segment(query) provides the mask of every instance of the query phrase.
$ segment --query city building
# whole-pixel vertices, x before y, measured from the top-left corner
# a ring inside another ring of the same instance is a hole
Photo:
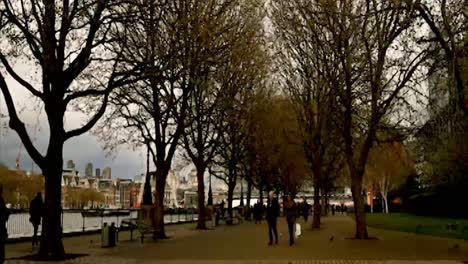
[[[86,166],[85,171],[85,175],[83,176],[88,177],[92,177],[93,175],[93,165],[92,163],[88,163]]]
[[[102,174],[102,178],[105,179],[112,179],[112,172],[110,167],[107,167],[103,169]]]
[[[101,173],[100,168],[96,168],[95,173],[95,177],[97,178],[101,178]]]
[[[79,184],[78,186],[79,188],[88,189],[98,190],[98,179],[93,177],[83,177],[85,178],[80,178]]]
[[[68,169],[64,169],[62,173],[62,186],[65,187],[77,187],[79,184],[80,179],[79,176],[79,172],[72,168],[66,168]]]
[[[75,170],[76,168],[76,166],[73,160],[68,160],[67,163],[67,167],[65,168]]]
[[[116,208],[117,206],[116,199],[117,201],[116,196],[117,192],[116,191],[116,187],[114,181],[107,179],[98,179],[98,191],[102,193],[103,193],[104,197],[104,202],[103,202],[106,207],[112,208]]]
[[[120,208],[131,208],[135,205],[134,204],[136,198],[134,192],[135,190],[133,182],[131,179],[118,179],[116,180],[117,194],[116,205]]]

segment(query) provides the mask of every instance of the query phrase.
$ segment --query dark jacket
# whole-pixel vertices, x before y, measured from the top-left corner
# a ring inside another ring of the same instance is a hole
[[[0,196],[0,240],[5,240],[8,236],[6,227],[6,223],[8,220],[10,213],[10,212],[6,206],[4,201],[3,197]]]
[[[310,206],[306,201],[302,203],[301,214],[304,215],[308,215],[310,210]]]
[[[273,220],[279,216],[280,212],[280,207],[277,199],[275,198],[273,198],[273,200],[268,202],[267,207],[267,220]]]
[[[42,216],[43,216],[44,205],[41,197],[36,197],[31,201],[30,206],[30,222],[34,225],[40,225]]]
[[[294,223],[296,220],[298,212],[298,209],[296,203],[293,201],[289,202],[285,202],[284,207],[284,213],[286,217],[288,223]]]

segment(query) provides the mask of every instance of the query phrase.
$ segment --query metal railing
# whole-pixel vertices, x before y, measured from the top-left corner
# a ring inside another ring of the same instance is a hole
[[[82,233],[100,230],[105,222],[108,226],[113,222],[117,227],[121,226],[122,221],[137,218],[139,209],[113,209],[91,210],[63,210],[62,215],[62,223],[63,233]],[[18,210],[12,212],[6,225],[8,233],[9,239],[27,238],[33,236],[33,227],[29,220],[30,216],[28,211],[23,210],[23,211]],[[176,209],[174,210],[166,211],[164,217],[165,224],[187,223],[197,221],[198,217],[197,211],[193,209]],[[41,233],[41,225],[39,228],[39,234]]]

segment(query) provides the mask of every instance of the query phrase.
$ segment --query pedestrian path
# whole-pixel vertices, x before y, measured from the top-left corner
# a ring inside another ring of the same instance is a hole
[[[287,227],[284,219],[278,219],[278,229],[280,236],[279,244],[274,246],[267,246],[268,236],[266,222],[259,225],[249,223],[233,226],[219,226],[213,230],[203,231],[194,230],[194,224],[168,227],[167,232],[171,239],[154,241],[149,240],[142,244],[137,240],[130,242],[127,235],[123,236],[117,248],[109,249],[101,249],[99,245],[99,236],[88,236],[65,239],[66,250],[70,253],[85,253],[89,256],[65,262],[69,263],[111,263],[115,264],[138,263],[220,263],[275,263],[295,264],[318,263],[355,264],[368,263],[385,264],[414,263],[418,264],[435,263],[445,264],[462,263],[468,259],[468,245],[466,241],[432,237],[385,230],[369,229],[370,235],[378,238],[378,240],[359,241],[350,239],[354,232],[354,225],[350,217],[344,216],[325,217],[321,230],[313,231],[309,228],[310,223],[306,224],[301,220],[303,227],[303,234],[293,247],[288,245]],[[23,255],[30,251],[30,244],[17,244],[7,246],[7,257],[11,257]],[[27,263],[10,260],[6,263]]]

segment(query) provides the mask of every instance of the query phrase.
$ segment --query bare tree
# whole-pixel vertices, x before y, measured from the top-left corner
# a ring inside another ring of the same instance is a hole
[[[397,125],[404,120],[400,118],[400,112],[404,110],[406,100],[412,92],[418,93],[419,80],[415,73],[426,59],[429,54],[423,49],[417,49],[413,40],[415,17],[414,8],[403,12],[394,8],[400,3],[392,2],[365,1],[347,10],[348,14],[346,22],[356,20],[357,24],[353,31],[357,35],[358,48],[363,52],[358,55],[363,56],[361,72],[356,86],[351,85],[353,76],[349,74],[349,65],[355,63],[356,57],[346,57],[340,52],[340,64],[345,76],[345,85],[340,96],[340,101],[344,109],[344,124],[343,135],[345,142],[345,151],[349,170],[351,177],[351,186],[355,208],[356,230],[356,238],[363,239],[368,238],[365,218],[364,203],[362,196],[362,181],[370,150],[375,140],[378,129],[383,126],[384,117],[393,117],[392,123]],[[349,35],[350,39],[344,40],[338,46],[339,50],[348,49],[347,43],[356,38]],[[356,14],[351,14],[352,10],[357,10]]]
[[[0,61],[4,72],[0,74],[0,85],[8,110],[10,127],[17,132],[27,151],[36,164],[40,167],[45,178],[45,212],[42,230],[40,257],[60,259],[66,254],[62,243],[61,212],[61,182],[63,159],[63,145],[69,139],[83,134],[90,130],[104,114],[112,89],[125,83],[127,75],[119,65],[118,51],[106,48],[111,39],[111,32],[119,30],[115,25],[115,18],[126,15],[121,13],[118,1],[71,1],[67,0],[59,1],[52,0],[38,1],[17,1],[3,0],[0,4],[0,35],[6,40],[0,48]],[[32,141],[24,123],[20,118],[15,100],[14,87],[8,85],[5,79],[5,72],[18,84],[39,102],[39,106],[44,108],[49,127],[49,140],[46,153],[42,154]],[[98,102],[93,109],[84,109],[89,111],[89,118],[86,123],[75,129],[66,132],[64,118],[74,105],[83,110],[83,100],[92,100]],[[19,67],[22,62],[31,68],[32,77],[22,74]],[[90,75],[99,65],[100,74]]]
[[[336,106],[332,112],[342,136],[347,166],[350,175],[355,209],[356,231],[356,238],[363,239],[368,237],[365,220],[364,203],[362,195],[362,180],[370,149],[376,137],[376,132],[382,125],[383,117],[389,118],[393,124],[409,123],[406,110],[411,108],[407,100],[412,94],[418,94],[417,88],[420,80],[416,74],[429,54],[415,42],[415,9],[411,8],[401,11],[399,1],[374,1],[370,0],[354,1],[342,0],[338,1],[324,0],[309,5],[302,3],[295,8],[278,11],[278,16],[283,17],[284,24],[291,23],[290,31],[301,29],[302,34],[290,34],[290,40],[297,44],[287,48],[292,55],[301,54],[291,65],[298,71],[293,73],[303,78],[287,76],[293,81],[287,86],[314,87],[310,84],[326,85],[326,89],[315,89],[326,94],[327,88],[331,93],[329,99],[332,105],[336,102]],[[316,101],[311,101],[310,108],[313,110],[319,106]],[[303,116],[314,116],[314,111]],[[305,66],[300,64],[306,62]],[[321,124],[317,122],[311,124]]]
[[[335,91],[338,80],[336,62],[330,56],[330,51],[327,42],[330,38],[330,34],[322,23],[320,15],[320,6],[311,1],[272,1],[272,18],[275,28],[275,36],[278,43],[278,66],[281,77],[282,87],[294,103],[301,127],[304,150],[313,173],[314,199],[314,214],[312,228],[320,228],[320,219],[321,213],[320,198],[324,190],[322,190],[325,164],[330,164],[329,169],[334,166],[333,162],[326,162],[325,157],[334,158],[338,156],[325,153],[330,149],[338,149],[332,145],[337,141],[331,141],[333,116],[336,105],[336,98]]]
[[[423,36],[420,41],[432,43],[436,43],[436,45],[429,46],[429,49],[436,49],[434,64],[433,68],[436,69],[441,66],[446,67],[449,75],[448,81],[447,91],[450,96],[451,107],[462,110],[465,114],[468,114],[468,91],[466,74],[468,67],[466,63],[468,55],[467,44],[467,35],[468,31],[467,24],[467,13],[466,6],[467,4],[465,0],[453,0],[449,1],[445,0],[423,1],[405,0],[406,5],[397,6],[400,8],[409,9],[415,9],[429,28],[432,34],[428,36]],[[442,50],[442,53],[437,52],[438,48]],[[438,55],[443,55],[440,60]]]
[[[189,0],[171,1],[163,1],[147,0],[133,2],[131,7],[132,19],[125,24],[127,34],[120,37],[118,46],[122,47],[125,57],[125,64],[140,69],[139,81],[130,84],[115,91],[110,98],[111,109],[97,132],[102,138],[108,149],[112,149],[121,143],[125,143],[135,146],[143,144],[147,146],[151,155],[151,159],[156,168],[155,179],[156,184],[155,203],[155,217],[153,224],[157,231],[155,235],[161,238],[165,238],[164,219],[164,199],[166,180],[175,154],[184,130],[190,95],[196,84],[196,76],[198,64],[203,57],[207,55],[200,40],[201,36],[200,22],[194,5]]]
[[[200,2],[199,7],[200,24],[204,26],[209,37],[202,39],[204,48],[210,50],[213,54],[206,54],[197,67],[196,79],[193,92],[190,97],[184,137],[184,144],[185,150],[197,169],[198,189],[198,203],[199,215],[197,229],[205,229],[205,215],[204,174],[214,156],[222,134],[223,113],[230,105],[232,98],[238,96],[239,92],[249,85],[249,81],[256,80],[247,78],[257,71],[256,67],[260,67],[251,55],[258,36],[259,20],[254,16],[255,8],[241,1],[213,1]]]

